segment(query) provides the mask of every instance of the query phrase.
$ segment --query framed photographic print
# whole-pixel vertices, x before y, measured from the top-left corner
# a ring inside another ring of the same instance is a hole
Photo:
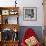
[[[9,15],[9,10],[2,10],[2,15]]]
[[[37,8],[35,7],[24,7],[23,10],[23,19],[29,21],[31,21],[29,20],[33,21],[37,20]]]

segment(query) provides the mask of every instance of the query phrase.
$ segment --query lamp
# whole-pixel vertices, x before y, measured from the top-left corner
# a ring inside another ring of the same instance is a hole
[[[15,27],[14,32],[17,32],[16,28]]]
[[[16,40],[18,40],[18,33],[16,28],[14,28],[14,34],[13,38],[14,42]]]

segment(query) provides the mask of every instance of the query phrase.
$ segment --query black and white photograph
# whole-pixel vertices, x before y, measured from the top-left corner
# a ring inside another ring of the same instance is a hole
[[[24,7],[23,10],[23,16],[24,20],[31,20],[32,21],[37,19],[37,11],[36,13],[37,9],[36,7]]]

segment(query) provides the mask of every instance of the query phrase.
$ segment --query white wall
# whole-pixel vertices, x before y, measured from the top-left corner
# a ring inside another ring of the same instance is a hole
[[[21,6],[26,7],[36,7],[37,9],[37,21],[23,21],[23,13],[21,9],[21,14],[20,18],[21,22],[20,20],[20,25],[24,26],[22,25],[31,26],[43,26],[43,11],[42,0],[34,0],[36,1],[32,0],[25,0],[25,2],[24,0],[22,4],[21,2]]]
[[[43,12],[42,0],[17,0],[17,4],[18,2],[17,6],[21,7],[20,8],[19,12],[20,11],[19,24],[22,26],[43,26],[44,22],[43,24],[43,17],[44,19]],[[23,18],[23,7],[36,7],[37,9],[37,21],[24,21]],[[2,7],[6,6],[5,7],[9,6],[7,7],[11,6],[15,6],[15,5],[14,1],[16,0],[8,0],[10,1],[6,0],[0,0],[0,6]]]

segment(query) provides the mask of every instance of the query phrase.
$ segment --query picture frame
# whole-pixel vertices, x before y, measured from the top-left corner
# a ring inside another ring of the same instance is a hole
[[[23,19],[26,21],[36,21],[37,19],[37,8],[35,7],[23,7]]]
[[[9,10],[2,10],[2,15],[9,15]]]

